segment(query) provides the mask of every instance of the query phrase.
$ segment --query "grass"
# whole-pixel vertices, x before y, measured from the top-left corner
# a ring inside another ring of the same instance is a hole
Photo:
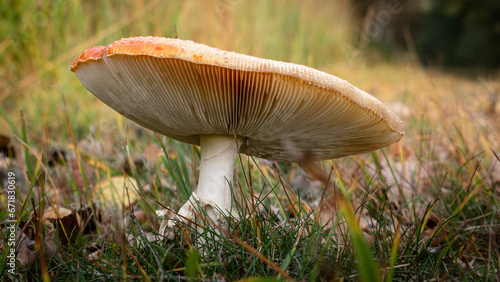
[[[498,281],[500,266],[499,232],[500,171],[498,107],[491,93],[498,93],[498,72],[482,72],[474,76],[421,67],[412,55],[399,55],[390,64],[378,58],[375,49],[354,47],[356,25],[349,17],[351,9],[347,1],[313,1],[307,4],[299,1],[151,1],[72,1],[5,1],[0,4],[0,90],[0,133],[9,135],[17,153],[15,157],[1,159],[0,177],[7,171],[16,172],[18,202],[16,208],[17,222],[25,231],[18,243],[30,243],[29,253],[35,260],[17,263],[20,278],[35,280],[62,279],[70,280],[177,279],[272,281],[290,277],[296,280],[372,280],[397,281],[442,279]],[[89,46],[107,44],[122,37],[141,35],[174,36],[174,25],[179,37],[238,52],[308,65],[341,77],[372,94],[396,111],[405,124],[405,138],[399,143],[373,153],[304,165],[275,163],[242,155],[236,161],[235,187],[246,200],[238,206],[239,218],[229,220],[229,234],[222,236],[208,222],[205,229],[183,226],[162,240],[153,240],[159,227],[154,211],[170,205],[175,211],[182,205],[197,182],[199,149],[150,132],[119,116],[88,93],[67,68]],[[95,188],[125,174],[139,183],[108,204]],[[7,230],[3,224],[0,277],[7,275]],[[57,211],[59,206],[69,209],[71,214],[56,220],[44,220],[43,213],[51,206]],[[8,217],[7,206],[2,203],[0,213],[2,220]],[[133,206],[137,218],[130,218]],[[210,247],[201,249],[199,241]]]

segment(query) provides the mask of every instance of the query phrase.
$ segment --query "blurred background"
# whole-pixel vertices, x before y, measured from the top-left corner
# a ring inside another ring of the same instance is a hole
[[[437,277],[461,280],[489,280],[499,265],[498,209],[500,186],[500,1],[494,0],[182,0],[0,0],[0,152],[9,157],[0,156],[0,187],[6,187],[7,171],[14,171],[20,199],[46,199],[39,206],[56,204],[89,214],[90,209],[103,213],[103,229],[123,230],[125,215],[125,175],[130,175],[143,190],[133,198],[132,189],[127,189],[128,205],[135,200],[143,219],[137,218],[143,226],[156,220],[157,199],[176,210],[184,203],[197,182],[199,151],[196,147],[157,136],[119,115],[86,90],[69,67],[86,49],[96,45],[107,45],[124,37],[149,36],[177,37],[244,54],[306,65],[337,76],[375,96],[397,114],[405,126],[405,137],[396,144],[372,153],[321,162],[320,167],[335,180],[335,185],[350,194],[353,205],[361,216],[360,226],[377,254],[377,261],[388,271],[389,259],[402,273],[397,280],[428,280]],[[301,198],[308,211],[322,211],[321,222],[331,221],[337,200],[335,191],[326,193],[328,186],[318,181],[297,164],[278,164],[258,160],[259,169],[245,157],[236,167],[236,174],[243,189],[262,192],[264,205],[280,212],[281,220],[303,217],[295,208]],[[308,268],[323,269],[322,260],[316,258],[332,233],[316,235],[316,231],[310,233],[313,240],[300,240],[309,246],[295,250],[305,223],[300,226],[277,225],[267,229],[256,229],[255,246],[271,259],[291,263],[299,281],[309,276]],[[109,275],[116,264],[120,265],[121,254],[105,247],[90,248],[96,237],[89,236],[68,253],[71,259],[59,265],[55,272],[78,277],[65,280],[81,279],[80,268]],[[230,281],[246,276],[271,276],[270,269],[253,256],[243,255],[243,250],[231,247],[228,255],[218,253],[213,262],[224,260],[216,270]],[[352,280],[356,258],[349,241],[339,241],[330,255],[340,262],[334,267]],[[179,240],[175,247],[181,255],[171,257],[171,246],[157,245],[171,268],[183,266],[188,247]],[[79,257],[84,245],[90,245],[85,254],[103,250],[107,262],[86,269]],[[114,206],[104,196],[113,181],[122,190]],[[35,204],[26,200],[18,209],[27,219]],[[6,193],[0,193],[0,215],[6,214]],[[159,270],[154,261],[142,263],[151,274]],[[395,226],[404,228],[399,249],[396,244],[400,239]],[[134,257],[130,270],[140,265]],[[136,257],[142,261],[144,252],[140,249]]]
[[[19,125],[21,109],[32,134],[50,140],[69,137],[61,94],[65,97],[70,120],[78,140],[93,133],[105,131],[116,123],[117,115],[87,92],[68,68],[85,49],[95,45],[106,45],[123,37],[150,35],[188,39],[219,48],[256,56],[302,64],[339,76],[380,99],[398,113],[411,128],[411,116],[421,116],[420,109],[438,108],[443,115],[442,104],[447,103],[456,114],[463,105],[469,112],[490,114],[498,112],[498,83],[500,59],[500,1],[448,0],[350,0],[279,1],[211,0],[207,1],[187,0],[150,1],[138,0],[84,1],[70,0],[7,0],[0,2],[0,99],[3,110],[13,124]],[[0,133],[8,134],[10,126],[5,118],[0,120]],[[408,107],[417,104],[420,108]]]

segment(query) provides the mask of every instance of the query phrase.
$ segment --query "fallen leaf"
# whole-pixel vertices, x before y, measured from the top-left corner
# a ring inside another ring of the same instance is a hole
[[[55,207],[49,207],[48,210],[47,208],[43,214],[43,218],[45,222],[46,223],[50,223],[50,219],[55,219],[62,218],[71,214],[73,212],[72,211],[63,207],[56,205],[53,206]]]
[[[21,267],[21,268],[25,270],[30,268],[32,264],[38,260],[39,256],[39,252],[30,250],[27,246],[25,246],[21,248],[17,254],[16,259],[19,263]]]
[[[22,248],[26,246],[29,247],[33,247],[35,243],[34,239],[29,238],[21,229],[21,228],[18,227],[16,231],[16,243],[17,241],[16,250],[17,252]]]
[[[16,248],[16,259],[19,263],[23,271],[30,268],[36,263],[44,253],[47,260],[51,259],[56,254],[58,249],[56,244],[54,241],[54,233],[45,236],[41,242],[40,246],[36,250],[35,241],[30,239],[19,228],[17,233],[16,231],[16,236],[20,236],[18,245]]]
[[[36,232],[34,224],[33,218],[30,218],[29,221],[24,221],[19,224],[19,227],[26,236],[32,240],[35,240],[36,236]]]
[[[80,231],[80,227],[81,223],[80,215],[73,211],[67,209],[59,206],[49,207],[44,213],[43,218],[46,224],[56,229],[57,233],[57,237],[60,243],[64,246],[68,246],[69,243],[73,244],[76,240],[77,236]]]
[[[71,214],[59,219],[53,219],[53,221],[57,226],[56,230],[58,231],[58,237],[59,241],[63,246],[67,246],[75,243],[80,229],[78,221],[78,216],[75,211]]]

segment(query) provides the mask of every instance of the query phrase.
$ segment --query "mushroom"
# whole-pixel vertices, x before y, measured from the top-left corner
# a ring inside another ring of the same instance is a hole
[[[145,127],[179,141],[201,146],[201,160],[198,187],[189,200],[178,212],[182,217],[193,218],[193,204],[198,202],[212,219],[220,219],[220,212],[232,213],[231,183],[233,179],[234,162],[238,152],[277,161],[297,161],[297,154],[306,154],[316,160],[329,159],[368,152],[384,147],[400,140],[404,134],[402,122],[377,99],[337,77],[305,66],[259,58],[221,50],[190,41],[157,37],[123,38],[107,46],[92,47],[78,57],[70,68],[86,88],[103,102],[119,113]]]

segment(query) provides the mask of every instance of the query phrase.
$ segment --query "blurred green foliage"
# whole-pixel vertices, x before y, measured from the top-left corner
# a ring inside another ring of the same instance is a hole
[[[452,67],[500,67],[500,1],[454,0],[421,0],[417,1],[405,0],[352,0],[353,14],[356,18],[358,43],[361,47],[368,45],[386,58],[390,58],[389,54],[397,54],[408,50],[415,51],[424,65],[428,65]],[[401,52],[393,52],[397,50]]]
[[[436,62],[451,66],[467,66],[496,67],[500,66],[500,1],[454,0],[431,0],[432,6],[428,11],[424,11],[421,25],[416,34],[415,43],[420,56],[425,62]]]

